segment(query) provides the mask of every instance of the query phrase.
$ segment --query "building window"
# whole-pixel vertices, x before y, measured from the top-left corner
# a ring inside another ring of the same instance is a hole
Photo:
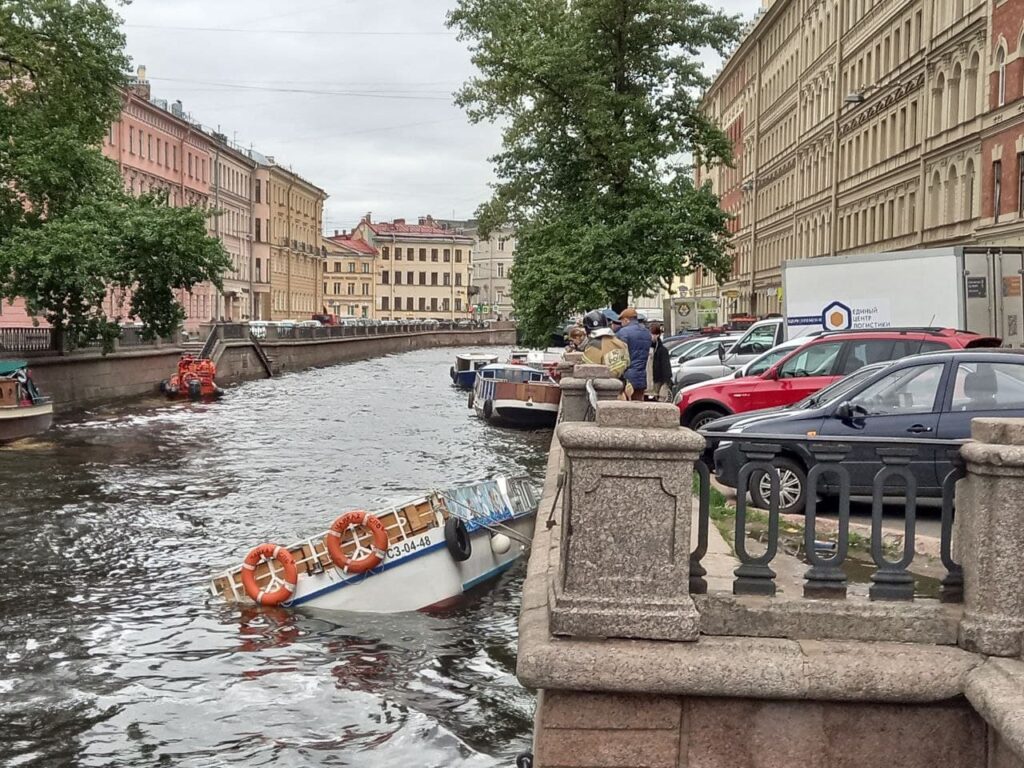
[[[462,273],[456,273],[455,276],[455,285],[457,286],[461,286],[462,284]]]
[[[497,266],[497,274],[499,278],[505,277],[504,276],[504,264],[500,262],[499,262]]]
[[[256,203],[261,203],[261,181],[256,179],[254,193]]]
[[[427,273],[425,272],[420,272],[419,275],[419,284],[422,285],[426,285],[427,283]]]
[[[1018,165],[1018,216],[1024,216],[1024,153],[1022,153],[1017,155]]]
[[[255,238],[256,242],[261,242],[261,220],[257,218],[255,221]]]
[[[395,271],[395,275],[394,284],[397,285],[402,285],[402,273],[399,271]]]
[[[438,285],[438,273],[436,272],[432,272],[431,275],[431,285],[435,285],[434,286]]]
[[[381,299],[381,310],[390,310],[389,303],[389,297],[383,296]]]
[[[381,272],[381,283],[388,286],[390,278],[390,272],[386,270]],[[396,278],[400,275],[400,273],[396,273]],[[396,284],[400,281],[396,280]]]
[[[427,252],[425,248],[420,248],[419,251],[419,260],[422,262],[426,261],[427,257]]]
[[[998,83],[997,81],[997,106],[1002,107],[1005,103],[1006,79],[1006,55],[1001,46],[997,54]]]
[[[455,301],[455,307],[456,311],[461,311],[462,309],[462,302],[461,298],[456,298]]]
[[[455,262],[457,263],[461,263],[462,261],[462,250],[460,249],[456,249],[455,256]]]
[[[390,259],[389,247],[385,246],[381,248],[381,255],[382,259],[386,260]]]
[[[355,295],[356,291],[355,290],[355,284],[351,282],[347,284],[347,294],[350,295]]]
[[[434,248],[435,249],[431,249],[431,261],[434,262],[438,262],[438,249]]]
[[[370,264],[368,263],[363,263],[362,266],[362,272],[367,275],[370,271]],[[397,253],[396,256],[397,258]]]
[[[446,312],[450,311],[450,299],[448,298],[444,298],[443,301],[442,305],[442,309],[445,313]]]
[[[992,165],[993,173],[993,210],[994,222],[998,223],[1001,210],[1001,161],[994,161]]]
[[[503,252],[505,243],[505,238],[499,238],[498,241],[498,250]]]
[[[332,271],[336,273],[340,272],[341,270],[341,263],[337,261],[334,261]]]
[[[438,308],[438,299],[435,297],[430,299],[430,303],[431,311],[436,312]]]
[[[394,298],[394,310],[402,310],[402,299],[399,295]]]
[[[451,286],[451,274],[447,272],[443,274],[443,286]]]
[[[336,295],[340,295],[341,293],[341,285],[338,281],[333,284],[333,294]]]
[[[147,137],[147,159],[152,160],[153,156],[153,137],[150,133]]]
[[[356,271],[356,265],[353,261],[348,264],[348,272],[351,273],[355,273]],[[397,257],[397,252],[396,255]]]
[[[449,249],[444,249],[443,252],[443,261],[446,262],[450,262],[451,260],[451,250]]]
[[[190,178],[194,178],[193,173],[193,156],[190,152],[188,155],[188,172]]]
[[[172,154],[173,164],[173,170],[176,171],[178,170],[178,147],[174,145]]]
[[[418,300],[418,307],[420,312],[426,311],[426,298],[420,297]]]
[[[368,283],[363,283],[362,286],[362,295],[364,296],[368,296],[370,292],[368,287],[370,287]]]
[[[415,273],[409,270],[406,274],[406,280],[407,284],[412,285],[415,283]]]
[[[134,127],[129,125],[129,149],[131,154],[134,154]]]

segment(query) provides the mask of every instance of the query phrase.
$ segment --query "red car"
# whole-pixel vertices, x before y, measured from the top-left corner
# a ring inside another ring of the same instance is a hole
[[[712,420],[731,414],[790,405],[808,396],[866,364],[891,360],[921,353],[941,350],[1001,346],[1001,339],[951,329],[877,329],[858,331],[840,331],[817,336],[779,361],[760,376],[724,379],[693,385],[682,390],[677,403],[680,410],[680,424],[697,430]]]

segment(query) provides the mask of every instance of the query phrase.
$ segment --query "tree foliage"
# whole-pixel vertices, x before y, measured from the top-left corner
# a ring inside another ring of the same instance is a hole
[[[100,144],[121,109],[124,74],[128,66],[118,16],[101,0],[0,0],[0,180],[0,294],[9,299],[24,298],[29,311],[53,324],[71,347],[100,339],[108,350],[119,333],[118,321],[134,315],[142,319],[147,336],[172,334],[184,316],[172,292],[208,279],[218,285],[230,263],[220,243],[206,235],[206,210],[169,208],[165,195],[151,195],[136,199],[126,194],[116,166],[102,155]],[[110,291],[130,297],[130,303],[109,317],[102,306]]]
[[[729,270],[727,219],[709,185],[695,186],[688,158],[699,157],[704,164],[731,163],[731,147],[726,135],[698,109],[698,91],[707,85],[700,58],[708,50],[722,51],[738,35],[738,22],[696,0],[460,0],[448,21],[469,44],[479,75],[467,82],[457,97],[473,121],[503,121],[503,148],[494,159],[498,179],[492,199],[478,211],[484,229],[511,222],[518,230],[516,262],[512,270],[512,289],[521,329],[528,340],[540,343],[554,324],[571,313],[609,303],[621,310],[631,295],[644,295],[699,266],[722,278]]]

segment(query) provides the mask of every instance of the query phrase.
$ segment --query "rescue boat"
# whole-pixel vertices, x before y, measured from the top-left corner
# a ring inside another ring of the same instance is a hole
[[[170,398],[186,397],[193,400],[220,398],[224,392],[214,381],[216,374],[216,367],[213,361],[207,358],[199,358],[187,354],[182,356],[178,363],[177,372],[169,379],[161,381],[159,390]]]
[[[561,394],[561,389],[548,372],[524,365],[512,364],[491,364],[478,370],[476,382],[468,403],[480,418],[497,425],[530,428],[553,427],[557,421]]]
[[[211,577],[210,594],[232,603],[308,607],[322,610],[391,613],[442,607],[456,601],[463,593],[502,574],[530,547],[538,498],[528,478],[499,478],[446,491],[437,491],[376,512],[354,510],[339,515],[326,531],[291,544],[261,543],[251,549],[242,562]]]

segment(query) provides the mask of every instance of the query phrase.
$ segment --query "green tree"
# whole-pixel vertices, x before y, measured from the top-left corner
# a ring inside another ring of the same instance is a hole
[[[72,347],[100,340],[108,350],[119,333],[118,321],[134,315],[142,319],[146,336],[171,334],[184,317],[172,290],[208,280],[221,288],[221,275],[231,264],[221,245],[206,234],[206,210],[168,207],[165,195],[151,195],[136,199],[126,194],[116,166],[102,155],[100,144],[121,109],[127,64],[119,17],[102,0],[0,0],[0,180],[0,272],[0,295],[10,300],[24,297],[29,311],[48,320],[57,330],[59,339]],[[110,289],[123,289],[131,303],[108,316],[102,307]]]
[[[700,266],[721,278],[730,268],[727,220],[708,184],[695,186],[688,158],[697,157],[705,164],[732,163],[729,139],[698,108],[699,91],[708,84],[700,59],[707,50],[723,51],[738,35],[738,21],[693,0],[459,0],[448,21],[469,45],[478,74],[456,96],[473,121],[503,121],[503,149],[493,160],[498,178],[493,197],[478,212],[483,230],[508,222],[518,228],[517,256],[512,272],[512,290],[523,336],[532,343],[541,343],[554,325],[571,313],[606,304],[622,310],[631,295],[645,294]]]

